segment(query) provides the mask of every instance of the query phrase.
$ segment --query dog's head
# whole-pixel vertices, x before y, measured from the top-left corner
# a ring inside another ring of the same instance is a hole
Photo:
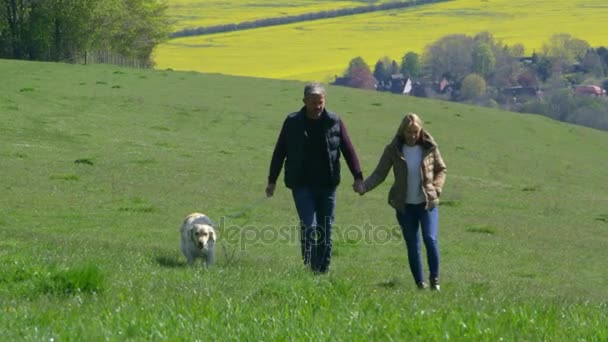
[[[197,247],[198,248],[204,250],[208,250],[210,246],[214,245],[216,238],[216,234],[214,229],[210,225],[204,224],[194,224],[191,230],[191,236],[192,240]]]

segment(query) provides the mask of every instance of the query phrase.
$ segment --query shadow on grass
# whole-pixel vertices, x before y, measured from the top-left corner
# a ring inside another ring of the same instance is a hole
[[[376,284],[378,287],[390,289],[394,288],[401,287],[402,283],[399,279],[393,278],[385,280],[384,280]]]
[[[461,203],[457,200],[444,200],[440,201],[439,205],[445,207],[457,207],[461,205]]]
[[[595,219],[596,221],[600,221],[606,223],[608,223],[608,214],[602,214],[598,216]]]
[[[170,268],[182,268],[187,266],[186,262],[181,260],[174,256],[162,255],[160,256],[156,256],[155,260],[160,266]]]
[[[476,226],[478,225],[474,225],[466,227],[466,232],[473,233],[487,234],[491,235],[496,233],[496,228],[491,226],[486,225],[482,225]]]
[[[81,158],[76,160],[73,162],[77,164],[90,165],[94,165],[94,163],[91,159],[87,158]]]
[[[534,185],[531,186],[524,186],[521,190],[525,192],[530,192],[539,191],[541,187]]]

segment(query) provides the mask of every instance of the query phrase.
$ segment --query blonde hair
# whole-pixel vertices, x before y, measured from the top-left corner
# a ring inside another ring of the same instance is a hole
[[[404,128],[412,125],[415,124],[421,128],[423,128],[423,122],[418,115],[412,112],[411,112],[407,114],[406,113],[405,119],[404,117],[405,123]]]

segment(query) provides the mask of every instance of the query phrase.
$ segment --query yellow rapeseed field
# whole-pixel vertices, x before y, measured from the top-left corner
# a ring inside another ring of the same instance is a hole
[[[292,0],[288,1],[266,0],[231,0],[227,1],[191,0],[167,0],[169,15],[175,20],[174,31],[190,28],[236,23],[267,18],[294,15],[338,9],[369,5],[370,3],[362,1],[318,0]],[[373,2],[374,4],[394,2],[398,0],[382,0]]]
[[[443,36],[458,33],[473,35],[482,31],[489,31],[498,39],[509,45],[520,43],[526,47],[528,54],[540,50],[543,44],[554,34],[565,33],[587,41],[593,46],[607,46],[608,1],[604,0],[573,0],[569,1],[539,0],[532,2],[525,0],[455,0],[449,2],[398,10],[380,12],[250,30],[172,40],[158,47],[154,54],[158,69],[192,70],[196,71],[268,78],[331,81],[335,75],[342,74],[351,59],[360,55],[372,67],[379,58],[386,56],[398,60],[408,51],[423,52],[425,46]]]

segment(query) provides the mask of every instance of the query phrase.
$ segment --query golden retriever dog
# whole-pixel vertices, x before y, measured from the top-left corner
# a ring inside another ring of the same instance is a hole
[[[192,213],[185,218],[180,228],[181,236],[181,248],[182,252],[186,258],[189,265],[193,264],[195,259],[199,257],[202,259],[204,266],[208,267],[212,265],[214,261],[214,247],[217,236],[212,222],[206,215],[199,213]]]

